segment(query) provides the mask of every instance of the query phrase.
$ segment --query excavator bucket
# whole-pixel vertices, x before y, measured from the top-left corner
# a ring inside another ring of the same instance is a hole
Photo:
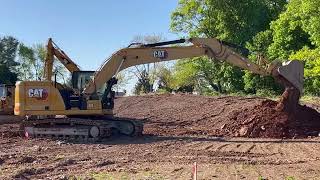
[[[289,61],[282,63],[282,66],[279,66],[277,70],[280,75],[295,87],[300,91],[300,94],[302,94],[303,90],[303,85],[304,69],[304,65],[302,61],[294,60],[290,61]]]

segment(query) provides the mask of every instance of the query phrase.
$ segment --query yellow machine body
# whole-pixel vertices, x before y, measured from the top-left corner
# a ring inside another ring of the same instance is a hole
[[[64,101],[58,89],[55,87],[53,82],[47,81],[23,81],[16,83],[15,98],[15,103],[14,114],[20,116],[26,116],[59,115],[112,115],[112,110],[102,110],[102,108],[100,100],[86,100],[86,106],[87,104],[86,110],[82,110],[74,107],[70,109],[66,109]]]

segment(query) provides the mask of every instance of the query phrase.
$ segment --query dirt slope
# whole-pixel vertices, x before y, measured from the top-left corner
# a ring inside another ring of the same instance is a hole
[[[236,136],[253,137],[265,137],[280,138],[305,137],[311,135],[317,135],[320,130],[320,115],[317,111],[305,106],[299,106],[294,118],[289,119],[288,114],[284,112],[280,112],[276,110],[277,102],[262,98],[252,98],[228,96],[218,97],[211,97],[181,94],[172,95],[167,94],[163,95],[155,95],[137,96],[118,98],[116,101],[115,114],[120,117],[135,118],[143,120],[145,124],[145,134],[160,135],[204,135],[232,137]]]

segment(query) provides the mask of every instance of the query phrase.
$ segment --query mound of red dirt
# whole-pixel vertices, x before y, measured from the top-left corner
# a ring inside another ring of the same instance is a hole
[[[252,98],[228,96],[218,97],[212,97],[182,94],[171,95],[167,94],[163,95],[156,95],[136,96],[117,98],[115,110],[116,116],[129,118],[142,119],[145,124],[145,128],[144,133],[147,134],[169,136],[194,135],[203,135],[233,137],[235,136],[252,137],[291,138],[294,137],[304,137],[312,135],[317,135],[320,131],[320,114],[315,110],[306,106],[298,106],[294,116],[290,116],[285,112],[276,110],[277,102],[270,100],[256,97]]]

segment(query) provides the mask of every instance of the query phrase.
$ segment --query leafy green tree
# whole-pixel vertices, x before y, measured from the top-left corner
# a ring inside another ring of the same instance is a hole
[[[8,67],[12,67],[16,65],[18,64],[15,61],[16,54],[18,45],[19,45],[19,41],[13,37],[9,36],[5,36],[5,37],[0,38],[0,63]]]
[[[15,84],[15,83],[17,80],[17,74],[11,71],[6,65],[0,64],[0,84]]]
[[[249,59],[254,62],[261,65],[262,66],[266,65],[272,62],[269,57],[268,54],[268,50],[269,46],[273,43],[272,38],[272,32],[271,30],[268,30],[257,33],[257,35],[253,37],[251,41],[248,42],[246,46],[250,51],[255,53],[250,54]],[[278,94],[282,92],[283,88],[277,83],[274,81],[276,80],[271,77],[267,76],[262,76],[254,74],[249,71],[245,71],[245,75],[243,77],[245,86],[244,87],[244,88],[247,93],[251,93],[255,94],[258,90],[268,91],[272,94]]]
[[[157,87],[155,87],[154,91],[163,92],[172,92],[175,88],[175,79],[173,75],[173,68],[168,67],[164,64],[158,64],[158,67],[157,67],[155,72],[154,73],[156,77],[154,84],[156,86],[158,85],[158,89]]]
[[[320,96],[320,48],[319,48],[312,50],[306,47],[304,47],[304,48],[294,54],[293,54],[288,58],[291,59],[296,59],[304,61],[305,65],[304,78],[305,76],[304,89],[307,94],[308,94]]]
[[[318,70],[320,67],[319,59],[320,31],[319,32],[320,24],[320,9],[319,11],[320,0],[290,0],[286,6],[285,11],[280,14],[278,19],[277,19],[271,23],[270,29],[259,34],[255,37],[257,41],[250,42],[252,43],[247,46],[253,50],[260,49],[270,60],[277,59],[281,60],[294,59],[299,59],[305,62],[305,92],[309,94],[319,95],[319,74]],[[253,84],[259,85],[258,81],[264,80],[257,78],[252,78]],[[246,83],[246,86],[250,86],[250,83]],[[249,88],[256,89],[256,87],[251,87]],[[274,84],[271,88],[275,88]]]
[[[284,5],[286,4],[286,0],[250,0],[245,2],[241,2],[236,0],[180,0],[177,9],[171,14],[171,29],[176,32],[181,32],[189,34],[191,36],[195,36],[216,37],[220,39],[228,41],[244,46],[246,42],[250,40],[257,33],[268,28],[271,20],[275,19],[282,10]]]
[[[27,46],[22,43],[19,45],[18,56],[18,61],[20,65],[16,67],[19,74],[19,79],[24,80],[41,80],[43,77],[45,60],[47,51],[45,45],[41,44],[36,44],[31,47]],[[66,70],[66,69],[59,61],[55,59],[54,61],[53,70],[52,70],[54,75],[55,73],[57,77],[57,81],[63,84],[66,84],[68,80],[69,75]]]
[[[175,81],[176,89],[182,87],[186,86],[191,87],[195,90],[199,91],[201,93],[209,91],[209,89],[213,89],[215,91],[223,93],[230,92],[235,92],[239,90],[239,89],[243,89],[243,82],[242,78],[237,78],[242,76],[242,71],[236,71],[230,66],[224,66],[220,63],[213,62],[213,61],[205,57],[200,57],[187,60],[180,60],[175,66],[175,70],[174,77]]]
[[[18,58],[19,66],[16,67],[16,69],[19,73],[19,79],[22,80],[30,80],[34,78],[34,74],[32,70],[32,67],[36,60],[35,55],[35,53],[33,49],[21,43],[19,46],[18,55],[19,55]]]
[[[43,75],[45,56],[46,58],[46,50],[45,46],[41,44],[37,44],[32,47],[26,46],[25,44],[21,43],[19,46],[18,57],[18,61],[20,65],[16,68],[19,73],[19,79],[24,80],[41,80],[41,79]]]
[[[144,71],[140,72],[140,78],[138,78],[138,82],[136,84],[134,88],[134,92],[133,93],[137,95],[141,95],[139,94],[143,93],[145,94],[151,92],[152,90],[152,83],[150,82],[150,78],[148,78],[149,75],[146,70],[142,70]]]
[[[0,38],[0,83],[11,84],[15,84],[15,82],[17,79],[17,74],[14,70],[14,67],[18,65],[19,64],[15,61],[17,49],[19,42],[18,40],[13,37],[9,36],[5,36],[5,37]]]
[[[171,29],[184,35],[202,37],[214,37],[243,46],[259,32],[267,29],[271,20],[275,19],[281,11],[286,3],[286,0],[252,0],[244,2],[240,2],[235,0],[180,0],[177,9],[171,14]],[[236,67],[231,66],[225,63],[218,64],[210,62],[206,57],[201,61],[190,61],[190,63],[198,64],[196,65],[201,68],[200,73],[207,83],[215,90],[219,92],[229,92],[243,90],[244,84],[242,77],[244,74],[242,70]]]
[[[178,90],[177,89],[185,87],[190,87],[193,89],[194,89],[197,83],[198,75],[197,68],[193,62],[192,64],[192,59],[184,61],[184,60],[176,62],[174,69],[174,89]]]
[[[319,5],[319,0],[314,1],[308,0],[293,0],[288,2],[285,8],[285,11],[280,14],[278,19],[271,22],[270,29],[257,34],[247,46],[250,50],[262,52],[264,56],[271,60],[277,59],[280,60],[288,60],[289,57],[297,57],[301,58],[301,56],[291,56],[294,54],[304,47],[308,47],[312,49],[316,48],[317,42],[317,37],[319,37],[319,31],[315,30],[315,27],[319,27],[319,10],[314,6]],[[249,91],[255,91],[261,87],[279,92],[281,89],[273,80],[268,77],[259,77],[255,75],[246,74],[245,79],[245,89]],[[306,88],[308,91],[314,88]],[[306,83],[307,86],[313,83]],[[255,59],[258,57],[253,57],[251,58]]]
[[[287,59],[293,53],[299,50],[304,46],[313,47],[312,43],[310,39],[310,34],[306,31],[304,23],[304,17],[306,12],[301,12],[301,4],[306,1],[296,0],[291,0],[287,6],[286,11],[281,14],[278,19],[271,23],[271,27],[273,39],[273,43],[269,46],[268,51],[269,57],[272,59]]]

